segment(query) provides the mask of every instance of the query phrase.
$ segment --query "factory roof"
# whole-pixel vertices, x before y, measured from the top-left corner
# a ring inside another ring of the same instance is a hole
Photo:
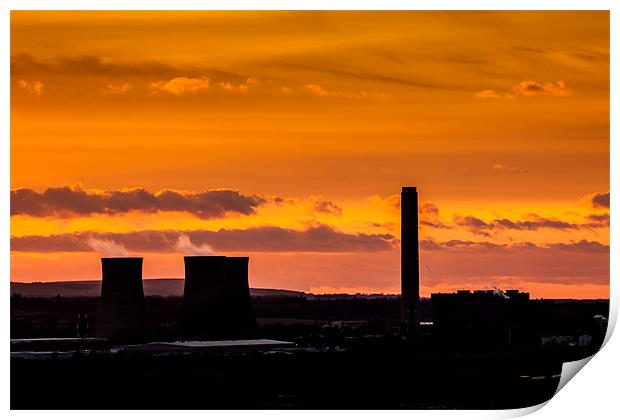
[[[295,343],[283,341],[264,339],[253,339],[251,340],[237,340],[191,341],[156,342],[134,345],[125,345],[112,348],[112,352],[141,353],[174,353],[195,352],[218,351],[249,350],[256,350],[271,349],[281,347],[292,347]]]
[[[107,340],[104,338],[90,337],[85,338],[69,337],[48,337],[44,338],[34,338],[14,339],[10,339],[10,344],[21,344],[40,343],[65,342],[70,343],[77,342],[75,343],[88,342],[104,342]]]
[[[52,359],[57,360],[66,359],[70,359],[76,353],[73,351],[16,351],[14,352],[10,352],[11,359],[34,360],[48,360]]]

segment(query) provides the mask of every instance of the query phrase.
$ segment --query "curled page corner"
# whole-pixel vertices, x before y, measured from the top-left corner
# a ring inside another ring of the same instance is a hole
[[[536,412],[545,406],[550,400],[539,403],[539,404],[527,407],[493,412],[493,415],[497,418],[507,419],[512,418],[517,418],[526,416],[532,414]]]
[[[555,392],[553,396],[548,400],[536,405],[512,410],[506,410],[500,418],[513,418],[522,417],[533,413],[541,409],[551,401],[566,384],[597,354],[595,352],[594,354],[586,358],[570,362],[563,362],[560,380]]]
[[[610,301],[609,320],[605,337],[601,346],[595,353],[588,357],[575,361],[563,363],[561,374],[560,381],[556,390],[554,396],[586,365],[595,355],[605,347],[612,335],[615,328],[617,317],[617,309]]]
[[[563,363],[562,368],[560,380],[557,388],[554,394],[554,397],[582,368],[594,357],[595,353],[594,354],[586,358],[570,362]]]

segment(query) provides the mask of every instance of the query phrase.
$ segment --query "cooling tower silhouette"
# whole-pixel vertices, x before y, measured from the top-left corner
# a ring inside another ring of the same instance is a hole
[[[246,338],[251,336],[255,329],[255,321],[249,292],[248,277],[248,257],[202,256],[185,256],[185,280],[183,300],[179,320],[179,331],[182,336],[189,339],[208,338]]]
[[[143,330],[145,315],[145,306],[142,279],[142,267],[143,259],[138,257],[122,258],[101,258],[102,268],[102,277],[101,296],[98,313],[95,323],[95,335],[116,339],[137,339]]]
[[[256,328],[256,322],[251,300],[248,275],[249,265],[249,257],[226,257],[226,284],[225,309],[228,315],[228,323],[230,330],[239,336],[246,337],[250,337],[254,335]]]

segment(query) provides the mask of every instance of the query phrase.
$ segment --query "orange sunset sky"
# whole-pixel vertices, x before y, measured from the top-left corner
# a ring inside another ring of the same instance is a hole
[[[209,251],[229,255],[250,255],[250,286],[317,292],[400,292],[400,215],[398,195],[402,185],[417,185],[420,191],[421,295],[464,288],[520,288],[537,297],[609,297],[609,12],[148,12],[11,12],[11,281],[100,279],[100,255],[128,254],[144,256],[144,278],[183,277],[182,254]]]

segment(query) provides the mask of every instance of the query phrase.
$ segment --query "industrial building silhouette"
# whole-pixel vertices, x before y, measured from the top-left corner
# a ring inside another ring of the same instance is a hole
[[[402,300],[401,309],[401,320],[403,335],[408,336],[414,335],[417,329],[418,321],[417,317],[419,298],[419,252],[418,229],[418,196],[417,187],[405,187],[402,188],[401,197],[401,296]]]
[[[253,336],[256,326],[249,290],[248,275],[249,257],[201,256],[185,256],[185,281],[183,298],[179,321],[179,332],[182,337],[187,339],[208,338],[247,338]]]
[[[176,338],[187,340],[254,339],[258,330],[249,289],[248,273],[249,257],[207,256],[184,256],[185,275],[183,296],[177,319]],[[532,343],[540,335],[542,324],[536,319],[549,319],[553,308],[549,303],[530,301],[529,294],[512,290],[505,293],[497,291],[461,291],[451,294],[433,294],[431,298],[433,334],[437,340],[452,345],[459,342],[473,341],[490,344]],[[100,306],[94,329],[96,335],[117,339],[137,339],[144,335],[145,305],[142,281],[142,258],[102,258],[102,278]],[[401,336],[406,339],[420,338],[419,309],[420,272],[419,267],[418,187],[403,186],[401,193]]]
[[[102,270],[101,296],[94,333],[101,336],[122,339],[134,339],[137,333],[143,329],[145,318],[145,304],[142,280],[142,271],[143,259],[139,257],[120,257],[118,258],[101,258]]]
[[[216,333],[220,330],[218,323],[225,321],[218,316],[222,313],[222,298],[225,294],[226,282],[226,256],[184,256],[185,276],[183,299],[178,323],[179,333],[184,337],[189,338]]]
[[[249,290],[248,271],[249,257],[203,256],[184,256],[185,277],[183,298],[177,325],[178,338],[187,339],[234,339],[255,337],[256,323]],[[101,258],[102,270],[101,297],[94,330],[95,335],[121,340],[134,340],[144,336],[146,312],[142,280],[142,258],[138,257]]]
[[[249,257],[202,256],[184,256],[185,276],[183,297],[177,324],[177,335],[184,339],[213,339],[250,338],[255,336],[257,327],[249,290],[248,273]],[[142,284],[142,258],[136,257],[102,258],[102,273],[101,302],[94,330],[95,334],[113,338],[136,338],[143,332],[145,313],[144,296]],[[419,282],[418,215],[418,193],[416,187],[403,187],[401,195],[401,287],[402,291],[401,320],[403,335],[410,338],[415,335],[418,322]]]
[[[530,300],[529,293],[512,290],[503,291],[496,290],[460,290],[454,293],[435,293],[431,295],[434,339],[446,346],[455,347],[473,347],[492,348],[498,346],[529,345],[540,344],[540,337],[550,330],[554,309],[554,300]]]
[[[606,332],[608,303],[537,300],[518,290],[463,290],[452,293],[433,293],[430,299],[419,298],[418,188],[403,187],[401,194],[401,299],[391,296],[371,297],[338,295],[320,298],[309,294],[250,297],[248,278],[249,257],[207,256],[184,256],[185,274],[182,298],[153,296],[145,300],[142,279],[142,258],[103,258],[100,300],[65,302],[60,297],[49,299],[47,312],[42,312],[38,302],[32,324],[31,331],[43,331],[56,338],[30,339],[28,334],[11,341],[11,405],[22,408],[102,408],[101,395],[106,395],[104,408],[186,408],[319,408],[323,409],[452,408],[514,408],[517,404],[536,405],[556,391],[563,362],[588,357],[601,346]],[[59,310],[58,318],[75,308],[80,310],[77,320],[78,339],[50,333],[52,322],[41,321]],[[21,318],[28,304],[23,297],[11,297]],[[91,316],[98,304],[93,337],[87,337]],[[402,388],[402,377],[415,377],[413,389]],[[12,315],[12,335],[18,331]],[[262,323],[258,330],[254,310]],[[262,334],[273,339],[256,339]]]

